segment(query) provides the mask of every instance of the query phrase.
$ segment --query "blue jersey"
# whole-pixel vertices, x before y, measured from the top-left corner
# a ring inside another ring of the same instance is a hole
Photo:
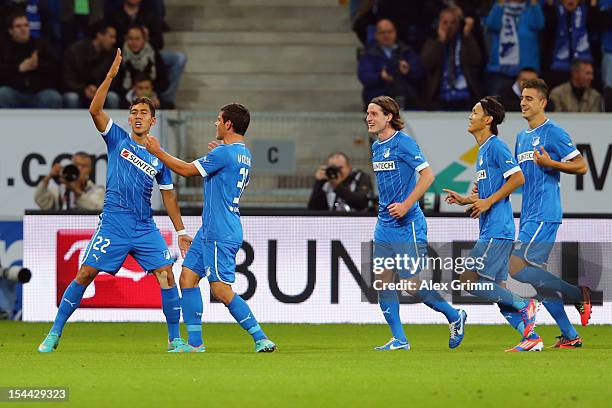
[[[156,157],[147,151],[145,147],[135,142],[127,132],[116,124],[111,119],[102,135],[107,145],[108,155],[108,164],[106,182],[106,191],[103,212],[120,212],[134,215],[139,220],[151,218],[153,213],[151,206],[151,197],[154,178],[157,182],[160,189],[165,190],[173,189],[171,171]]]
[[[372,146],[372,161],[378,187],[379,198],[378,217],[378,224],[387,227],[405,227],[412,221],[423,214],[417,202],[411,207],[403,218],[398,219],[391,216],[387,207],[391,204],[403,202],[415,188],[417,172],[430,167],[416,142],[406,134],[397,130],[394,135],[384,141],[375,141]]]
[[[243,142],[224,145],[220,145],[201,158],[193,162],[204,179],[203,185],[204,201],[202,216],[202,240],[207,241],[213,241],[242,244],[243,234],[239,210],[239,201],[242,194],[249,181],[249,175],[251,164],[251,154]]]
[[[516,158],[525,176],[525,183],[523,187],[521,217],[521,224],[527,221],[548,222],[562,223],[562,209],[560,193],[560,171],[541,167],[534,163],[533,154],[535,148],[540,151],[540,147],[544,147],[554,161],[569,161],[580,154],[574,145],[567,132],[553,122],[548,118],[543,124],[534,129],[521,131],[518,135],[515,147]]]
[[[521,171],[507,145],[494,134],[482,144],[479,149],[476,166],[476,176],[478,187],[478,194],[480,199],[488,198],[501,188],[509,176],[517,172]],[[497,202],[487,211],[480,215],[479,220],[480,232],[479,239],[502,239],[515,240],[515,229],[510,196]]]

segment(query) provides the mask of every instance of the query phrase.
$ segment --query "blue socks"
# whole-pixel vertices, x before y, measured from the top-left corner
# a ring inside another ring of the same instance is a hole
[[[180,332],[179,327],[181,308],[180,303],[181,301],[179,295],[177,286],[166,289],[161,288],[162,309],[166,319],[168,330],[168,337],[170,341],[180,337]]]
[[[568,283],[547,271],[533,266],[527,266],[511,277],[521,282],[531,284],[536,290],[543,289],[547,290],[549,292],[560,292],[565,298],[572,302],[580,302],[582,299],[582,293],[580,288]]]
[[[421,298],[424,304],[436,311],[444,314],[450,324],[456,321],[460,318],[458,311],[454,308],[445,300],[442,297],[436,290],[430,290],[422,289],[416,292]]]
[[[559,327],[563,336],[568,339],[573,339],[579,336],[571,323],[565,311],[563,301],[559,298],[549,298],[544,299],[543,304],[549,313],[554,319]]]
[[[69,318],[79,306],[87,286],[81,285],[76,282],[74,279],[66,289],[62,297],[55,320],[50,332],[61,336],[64,326]]]
[[[261,340],[267,338],[251,311],[247,304],[239,295],[235,294],[230,303],[226,306],[230,313],[242,328],[252,335],[254,341]]]
[[[514,329],[516,329],[522,337],[524,332],[525,326],[521,314],[512,307],[502,305],[498,303],[498,306],[502,315]]]
[[[379,292],[379,305],[382,311],[384,317],[391,330],[393,337],[403,342],[408,342],[399,316],[399,303],[397,291],[393,290],[383,290]]]
[[[489,283],[493,285],[493,289],[489,290],[481,289],[477,289],[469,290],[468,292],[483,299],[505,306],[510,307],[517,311],[522,309],[528,305],[528,301],[499,285],[498,283],[491,280],[479,278],[477,283]]]
[[[183,312],[183,318],[187,327],[188,335],[188,344],[197,348],[203,344],[202,337],[202,326],[201,321],[202,317],[203,305],[200,287],[194,288],[186,288],[182,289],[182,295],[181,304]]]

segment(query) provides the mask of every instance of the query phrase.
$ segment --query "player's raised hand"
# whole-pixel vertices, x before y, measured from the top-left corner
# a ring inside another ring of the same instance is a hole
[[[117,48],[116,54],[113,62],[108,72],[107,76],[111,77],[109,78],[114,78],[117,74],[121,65],[122,57],[120,48]]]
[[[552,163],[552,160],[550,156],[543,146],[540,146],[541,152],[536,148],[535,150],[534,148],[534,162],[538,165],[542,167],[551,167]]]
[[[391,216],[395,218],[401,218],[405,216],[408,211],[409,207],[402,202],[403,203],[395,203],[391,204],[387,207]]]
[[[470,216],[472,218],[478,218],[485,212],[489,210],[493,203],[489,197],[485,199],[479,199],[469,206],[466,211]]]
[[[193,240],[191,236],[187,235],[180,235],[178,238],[178,243],[181,254],[182,257],[185,258],[187,252]]]
[[[213,150],[215,148],[219,146],[221,144],[218,141],[214,140],[210,142],[209,142],[207,146],[209,152]]]
[[[149,135],[148,135],[146,136],[145,137],[145,146],[147,150],[151,153],[155,155],[157,155],[162,151],[159,140],[153,136]]]
[[[448,189],[443,189],[443,191],[447,193],[447,197],[445,197],[445,201],[449,204],[455,204],[464,205],[465,203],[465,197],[455,191]]]

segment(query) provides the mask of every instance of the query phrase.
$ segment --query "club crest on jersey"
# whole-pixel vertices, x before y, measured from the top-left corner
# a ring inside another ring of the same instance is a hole
[[[477,174],[477,181],[479,181],[487,178],[486,172],[483,168],[483,170],[479,170],[476,174]]]
[[[386,158],[388,158],[390,155],[390,148],[386,148],[383,153],[383,157]]]
[[[142,159],[127,149],[123,148],[120,154],[122,158],[123,158],[142,171],[152,178],[157,174],[157,170],[150,164],[146,162]]]
[[[151,161],[151,164],[154,166],[158,166],[159,162],[157,157],[153,157]]]
[[[541,137],[537,136],[532,139],[532,146],[538,146],[536,145],[540,144],[540,138]]]
[[[388,171],[395,170],[396,168],[395,161],[384,161],[382,162],[373,162],[373,169],[375,172],[382,171]]]
[[[520,153],[518,156],[518,163],[520,164],[526,161],[533,161],[533,151],[527,151],[529,152]]]

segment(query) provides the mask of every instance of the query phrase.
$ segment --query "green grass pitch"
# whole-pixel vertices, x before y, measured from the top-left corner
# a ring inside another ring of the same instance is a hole
[[[204,336],[208,351],[200,354],[169,354],[165,352],[165,325],[149,323],[68,323],[59,347],[54,353],[40,354],[35,350],[51,325],[16,322],[0,322],[0,386],[69,386],[70,400],[62,403],[0,403],[4,406],[60,407],[64,406],[101,407],[161,407],[196,406],[206,407],[357,406],[451,407],[455,406],[510,407],[610,407],[612,399],[612,326],[591,326],[579,329],[586,346],[576,350],[546,350],[538,353],[503,353],[504,349],[518,343],[517,335],[506,326],[467,325],[464,343],[456,350],[448,350],[448,328],[442,325],[405,325],[412,347],[411,351],[377,352],[370,349],[387,341],[390,336],[386,325],[332,325],[264,324],[264,330],[280,347],[276,353],[255,355],[251,339],[236,324],[204,324]],[[537,328],[548,346],[553,342],[558,330],[550,325]]]

